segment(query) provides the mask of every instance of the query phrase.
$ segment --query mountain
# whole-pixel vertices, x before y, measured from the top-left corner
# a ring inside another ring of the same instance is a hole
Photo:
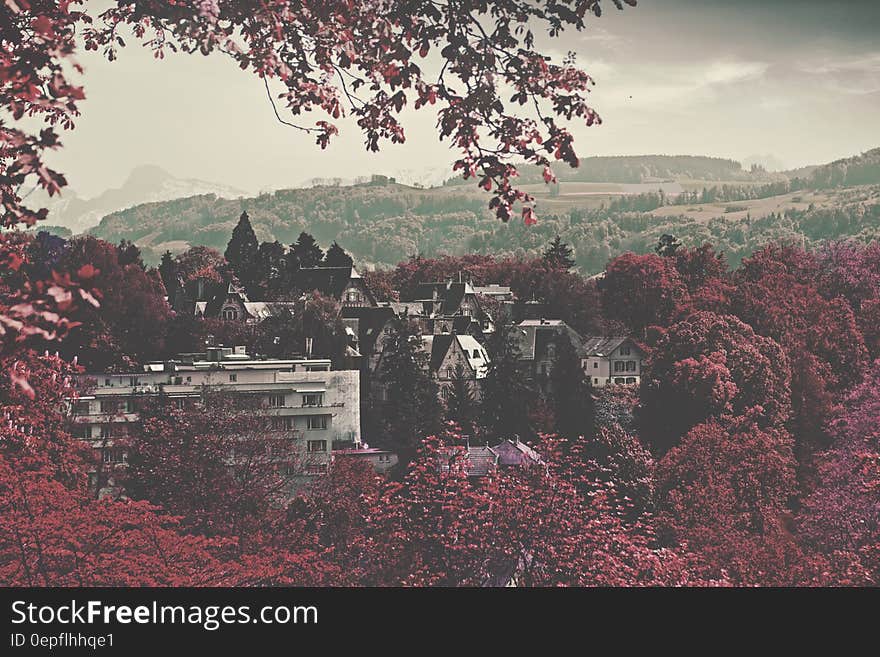
[[[51,198],[36,191],[28,201],[36,207],[49,207],[51,224],[69,229],[75,233],[84,231],[98,224],[103,216],[121,210],[154,201],[164,201],[184,197],[210,193],[223,198],[236,198],[248,195],[244,191],[225,185],[194,179],[177,178],[160,167],[153,165],[143,165],[133,169],[121,187],[107,190],[92,199],[84,199],[78,196],[74,190],[65,188],[61,196]]]

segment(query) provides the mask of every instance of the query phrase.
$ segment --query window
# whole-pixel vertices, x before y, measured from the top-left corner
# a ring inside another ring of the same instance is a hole
[[[546,363],[542,363],[541,366],[541,375],[543,376],[547,376],[548,370],[548,366]]]
[[[76,415],[88,415],[90,412],[90,401],[77,401],[74,406],[74,411]]]
[[[105,387],[109,387],[112,386],[112,383],[110,378],[105,378],[105,382],[104,383]]]
[[[222,318],[225,320],[236,320],[238,317],[238,312],[236,308],[227,307],[222,309]]]
[[[102,461],[106,464],[111,464],[122,463],[126,461],[124,452],[118,448],[102,448],[101,453]]]
[[[597,368],[598,368],[598,361],[594,361],[593,365],[594,369]]]
[[[636,378],[634,377],[627,377],[626,379],[626,383],[629,384],[635,384],[636,382]]]
[[[302,399],[302,406],[309,407],[317,407],[323,405],[323,393],[309,393],[307,394],[303,394]]]
[[[285,395],[281,394],[273,394],[268,396],[268,403],[270,407],[274,408],[285,407]]]
[[[386,462],[384,463],[390,462],[390,454],[379,454],[378,457],[378,461],[381,462]]]
[[[185,409],[186,405],[186,399],[184,398],[174,398],[173,401],[174,407],[179,410],[181,410]]]
[[[626,365],[624,361],[615,361],[614,364],[614,371],[615,373],[622,372],[626,371]]]
[[[119,408],[118,402],[115,400],[100,400],[100,413],[116,413]]]
[[[139,378],[137,377],[129,377],[129,386],[133,387],[139,385]]]
[[[625,378],[622,377],[618,377],[614,379],[614,382],[617,384],[625,384]]]
[[[635,372],[636,370],[636,362],[634,361],[626,361],[626,371],[629,372]]]
[[[110,439],[113,434],[113,429],[111,424],[103,424],[100,428],[100,438],[104,440]]]
[[[599,383],[599,379],[598,378],[594,378],[594,384],[598,384]]]
[[[621,346],[619,350],[620,354],[626,356],[630,355],[631,351],[629,346]]]
[[[325,474],[327,471],[327,463],[321,463],[317,464],[307,464],[306,469],[307,474],[314,474],[312,475],[321,474]]]
[[[294,420],[293,416],[276,416],[271,419],[271,426],[273,430],[292,430],[294,427]]]
[[[327,452],[327,440],[308,440],[307,443],[307,450],[309,453],[322,452]]]
[[[452,367],[447,367],[446,376],[446,378],[451,379],[453,378],[454,371]]]
[[[233,373],[230,373],[229,376],[229,382],[236,382],[237,380],[237,374]]]
[[[307,428],[310,430],[320,430],[327,429],[327,416],[308,416],[307,421]]]

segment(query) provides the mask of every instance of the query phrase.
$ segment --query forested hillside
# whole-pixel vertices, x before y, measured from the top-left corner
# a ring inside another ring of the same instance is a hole
[[[517,220],[502,225],[487,208],[487,197],[467,187],[417,188],[386,182],[348,186],[330,186],[285,190],[248,199],[228,200],[206,195],[142,205],[106,216],[92,234],[109,241],[137,241],[148,261],[155,263],[166,249],[176,253],[191,245],[206,245],[222,251],[242,210],[247,209],[259,240],[291,244],[305,230],[325,245],[335,240],[342,244],[361,266],[388,266],[418,252],[426,255],[479,253],[534,257],[557,233],[574,247],[577,265],[585,274],[602,270],[609,258],[627,251],[648,252],[661,234],[672,233],[694,245],[708,240],[726,252],[733,263],[767,242],[781,239],[809,245],[828,239],[852,236],[863,240],[877,237],[880,227],[880,148],[861,156],[798,172],[800,176],[770,178],[757,171],[750,182],[695,180],[689,176],[712,174],[710,166],[686,168],[689,161],[716,163],[719,177],[733,171],[737,162],[712,158],[593,158],[622,165],[603,169],[607,175],[643,165],[658,174],[671,172],[676,162],[682,175],[678,193],[664,194],[662,186],[656,191],[632,194],[631,187],[603,183],[561,182],[556,189],[535,185],[540,221],[527,227]],[[650,169],[651,163],[664,162],[664,169]]]

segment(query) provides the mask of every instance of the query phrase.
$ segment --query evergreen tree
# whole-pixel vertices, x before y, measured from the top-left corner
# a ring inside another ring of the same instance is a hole
[[[286,279],[287,260],[284,246],[277,241],[261,243],[258,249],[255,282],[255,287],[260,291],[256,298],[263,299],[277,299],[284,289],[284,283]]]
[[[528,417],[529,402],[534,393],[527,388],[523,381],[523,375],[519,367],[520,353],[515,332],[518,328],[510,324],[498,327],[489,340],[488,349],[491,359],[487,374],[482,384],[482,398],[480,406],[481,424],[490,435],[499,439],[510,438],[517,436],[524,439],[530,438],[532,433]]]
[[[657,244],[654,249],[656,254],[665,257],[670,257],[675,255],[677,250],[683,244],[673,234],[663,234],[659,239]]]
[[[458,363],[454,368],[451,383],[447,385],[446,410],[446,419],[457,423],[465,434],[472,434],[474,421],[476,417],[476,402],[471,380],[462,363]]]
[[[557,431],[560,435],[573,441],[582,435],[587,436],[591,433],[593,416],[593,401],[590,389],[580,364],[580,359],[569,336],[561,332],[557,337],[556,355],[551,372],[551,399],[555,413]]]
[[[349,254],[335,241],[334,241],[328,249],[324,258],[323,266],[332,267],[348,267],[353,265],[353,260]]]
[[[392,327],[384,344],[378,378],[386,386],[387,396],[382,421],[382,434],[389,447],[395,449],[401,454],[402,460],[414,454],[417,447],[425,437],[437,433],[440,426],[441,411],[437,386],[428,372],[428,354],[422,349],[421,336],[414,327],[404,321]]]
[[[543,262],[552,269],[559,269],[568,270],[575,266],[575,261],[573,258],[573,250],[569,245],[561,241],[560,235],[557,235],[543,255]]]
[[[322,250],[317,244],[313,236],[305,232],[301,232],[296,242],[291,247],[291,251],[298,268],[308,268],[320,266],[324,255]]]
[[[158,269],[166,291],[169,296],[173,295],[177,285],[177,265],[170,251],[166,250],[162,257],[160,265]]]
[[[229,241],[224,255],[236,275],[249,294],[257,292],[256,288],[258,273],[257,257],[258,249],[258,242],[246,211],[243,211]]]

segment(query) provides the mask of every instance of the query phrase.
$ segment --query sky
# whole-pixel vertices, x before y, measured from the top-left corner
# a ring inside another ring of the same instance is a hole
[[[546,52],[560,59],[568,51],[577,52],[577,64],[596,79],[591,102],[604,121],[591,128],[573,126],[578,155],[693,154],[744,159],[767,155],[787,168],[819,163],[859,153],[880,144],[880,0],[643,0],[619,13],[608,0],[602,18],[589,20],[587,30],[540,41]],[[139,45],[129,45],[112,64],[98,53],[80,52],[86,96],[75,131],[63,134],[64,147],[51,162],[66,173],[72,189],[84,198],[121,185],[134,166],[156,164],[176,176],[217,182],[250,192],[298,186],[312,177],[352,177],[381,173],[438,171],[457,157],[435,134],[435,116],[425,110],[405,112],[406,145],[386,145],[378,155],[365,152],[357,126],[344,120],[337,122],[341,133],[325,152],[314,145],[313,138],[276,122],[261,81],[223,56],[171,55],[160,61]]]

